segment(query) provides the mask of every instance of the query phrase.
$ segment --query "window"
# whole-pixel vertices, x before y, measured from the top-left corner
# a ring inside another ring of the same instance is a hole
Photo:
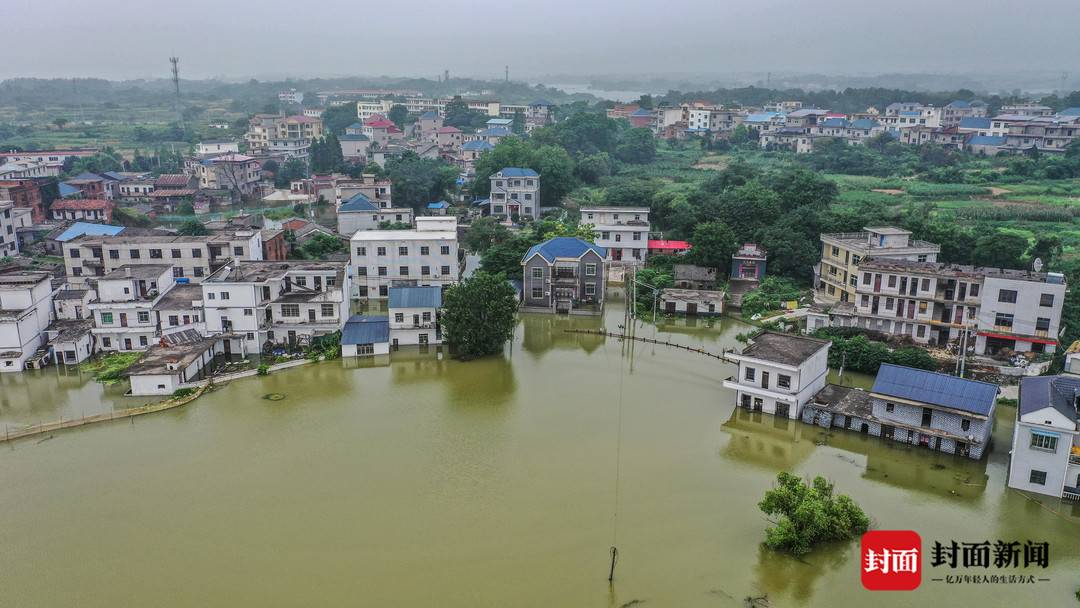
[[[969,297],[978,297],[980,289],[980,285],[976,283],[971,283],[969,290]]]
[[[357,247],[356,252],[358,256],[365,256],[366,254],[366,247]]]
[[[104,324],[113,324],[113,313],[109,312],[103,312],[100,314],[101,322]]]
[[[1044,471],[1031,470],[1029,478],[1029,482],[1033,484],[1040,485],[1045,485],[1046,481],[1046,472]]]
[[[1050,452],[1056,452],[1058,437],[1055,435],[1033,431],[1031,434],[1030,445],[1032,449],[1040,450]]]
[[[202,250],[200,249],[192,249],[192,257],[195,258],[202,258]]]
[[[634,233],[633,234],[633,240],[638,241],[642,240],[641,239],[641,233],[636,232]]]
[[[443,255],[449,255],[450,253],[450,246],[446,245],[444,245],[440,247],[440,254]]]
[[[966,431],[970,430],[970,425],[971,421],[968,419],[962,419],[961,423],[961,427],[962,431]]]
[[[138,311],[137,316],[138,322],[143,323],[149,323],[150,319],[150,315],[148,311]]]
[[[377,272],[378,276],[387,276],[387,267],[378,267]]]
[[[334,317],[336,312],[334,304],[321,304],[321,316],[326,317]]]
[[[424,276],[429,276],[430,274],[430,266],[429,266],[423,265],[425,266],[421,266],[421,275]]]
[[[869,306],[870,302],[869,297],[868,295],[862,295],[861,298],[861,305],[864,307]]]
[[[450,273],[450,266],[446,265],[442,266],[441,267],[441,274],[445,275],[449,275]]]
[[[220,299],[223,300],[228,300],[230,295],[228,291],[223,291],[221,292],[220,293]]]
[[[586,283],[585,286],[584,292],[586,296],[595,296],[595,283]]]
[[[921,338],[925,336],[926,330],[926,326],[922,325],[918,326],[916,331],[916,335]]]
[[[216,297],[215,293],[213,292],[207,292],[207,298],[210,300],[214,300]]]
[[[921,289],[923,291],[929,291],[930,287],[930,280],[925,278],[923,280],[922,278]]]
[[[70,256],[71,258],[76,259],[80,258],[80,250],[76,248],[73,248],[69,250]]]
[[[533,287],[531,291],[531,297],[535,299],[539,299],[543,297],[543,292],[542,288],[538,287]]]
[[[170,315],[168,318],[170,327],[179,325],[179,316],[177,315]]]
[[[420,254],[423,255],[429,255],[430,249],[428,246],[421,246],[420,249]]]
[[[544,271],[542,267],[534,267],[532,270],[532,279],[543,279]]]
[[[404,256],[408,255],[408,248],[404,246],[400,246],[399,248],[398,246],[398,254]]]
[[[402,313],[395,313],[394,316],[394,321],[397,323],[402,323],[404,320],[404,314]]]
[[[253,316],[253,309],[247,308],[245,308],[243,312],[244,316]]]
[[[109,251],[109,255],[110,259],[119,259],[119,250],[115,249],[110,249]]]
[[[423,322],[430,322],[431,320],[431,312],[423,312],[422,314],[422,318]]]
[[[1008,328],[1012,328],[1013,324],[1013,320],[1014,316],[1011,314],[1001,313],[997,313],[995,317],[995,326],[1003,327]]]
[[[863,273],[863,284],[866,285],[870,285],[872,280],[871,274],[869,273]]]
[[[596,263],[587,263],[585,269],[585,276],[596,276]]]
[[[895,288],[897,284],[897,276],[895,275],[889,275],[888,278],[888,287],[891,288]]]
[[[402,276],[408,276],[409,274],[409,267],[407,266],[400,266],[399,269],[399,275]]]
[[[777,377],[777,387],[785,389],[791,389],[791,377],[788,375],[779,374]]]
[[[298,276],[295,280],[297,286],[304,287],[308,286],[307,285],[307,277],[303,276]]]
[[[184,268],[177,266],[172,268],[172,273],[174,278],[180,278],[184,276]]]
[[[1037,318],[1035,327],[1036,331],[1042,331],[1046,332],[1049,331],[1050,327],[1051,320],[1048,318],[1041,318]]]
[[[149,257],[152,259],[161,259],[163,256],[162,249],[149,249]]]
[[[281,317],[300,317],[299,305],[297,304],[283,304],[281,307]]]
[[[241,256],[243,256],[244,252],[242,246],[235,246],[234,245],[233,250],[234,255]]]
[[[140,346],[147,346],[148,342],[147,337],[143,335],[144,336],[139,336],[139,340]]]
[[[1017,290],[999,290],[998,297],[998,302],[1009,303],[1015,303],[1017,300]]]
[[[140,251],[136,249],[132,249],[128,251],[131,259],[139,259],[140,257]]]
[[[172,249],[171,252],[171,257],[175,259],[175,258],[179,258],[183,255],[182,254],[180,249]]]
[[[927,302],[923,301],[922,300],[919,304],[918,309],[920,314],[926,313],[928,308],[928,306]]]
[[[744,376],[745,380],[750,381],[754,381],[756,376],[756,370],[748,366],[745,370]]]
[[[889,413],[893,413],[895,408],[894,404],[890,403],[886,403],[885,407],[885,411]]]
[[[367,276],[367,268],[363,266],[357,268],[357,275],[360,276]]]
[[[384,247],[377,247],[377,255],[380,256],[385,256],[386,254],[386,248]]]
[[[615,236],[615,242],[621,242],[621,233],[616,233]]]
[[[1050,293],[1045,293],[1040,295],[1040,307],[1052,307],[1054,304],[1054,294]]]

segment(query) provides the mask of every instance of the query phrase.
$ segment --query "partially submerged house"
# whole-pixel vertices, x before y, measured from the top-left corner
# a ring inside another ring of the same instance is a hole
[[[737,374],[723,382],[723,387],[736,391],[736,406],[797,420],[802,415],[803,407],[825,386],[828,367],[828,353],[831,341],[803,336],[766,331],[759,335],[740,353],[729,353],[726,358],[739,364]]]
[[[390,339],[390,325],[387,317],[374,317],[355,315],[348,319],[342,331],[341,343],[342,357],[357,357],[381,355],[389,355]]]
[[[573,237],[555,237],[530,248],[522,259],[524,288],[523,299],[523,309],[544,312],[564,312],[572,314],[601,314],[604,298],[606,250],[596,244]]]
[[[723,306],[725,295],[724,291],[706,290],[696,290],[668,288],[662,291],[659,300],[659,305],[662,311],[667,314],[684,314],[690,316],[702,315],[707,316],[720,315],[723,311]]]

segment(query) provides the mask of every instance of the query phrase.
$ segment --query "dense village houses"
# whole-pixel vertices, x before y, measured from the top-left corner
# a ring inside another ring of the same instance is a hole
[[[203,236],[182,236],[168,235],[126,236],[123,232],[116,236],[82,236],[66,242],[63,247],[66,275],[74,283],[84,283],[87,278],[103,276],[125,265],[170,264],[173,278],[185,278],[198,283],[230,259],[261,260],[263,252],[260,230],[236,230]]]
[[[581,211],[581,223],[591,225],[596,233],[595,243],[606,250],[609,261],[623,261],[642,265],[648,256],[648,240],[650,224],[648,217],[650,211],[648,207],[583,207]]]
[[[62,172],[64,164],[68,159],[74,159],[93,157],[101,151],[96,148],[86,147],[84,148],[68,148],[44,150],[15,150],[0,152],[0,165],[12,162],[25,162],[43,165],[50,171],[49,175],[58,175]]]
[[[832,342],[810,337],[764,331],[738,354],[728,353],[725,358],[738,364],[737,374],[723,381],[723,387],[736,392],[736,405],[749,410],[767,413],[786,418],[797,419],[802,415],[803,407],[825,386],[828,367],[828,352]]]
[[[925,241],[913,240],[909,231],[893,227],[867,227],[862,232],[821,234],[822,259],[815,271],[816,298],[828,302],[855,302],[859,264],[861,260],[872,255],[881,258],[913,260],[923,262],[935,262],[940,251],[940,246]]]
[[[415,287],[393,287],[389,289],[388,312],[391,346],[396,347],[403,345],[418,345],[441,344],[443,339],[439,318],[442,307],[442,288],[438,286],[419,286]]]
[[[196,172],[199,187],[203,189],[225,190],[236,193],[242,196],[248,196],[256,193],[262,178],[260,164],[255,158],[241,154],[231,153],[206,159],[197,165]]]
[[[1080,374],[1080,356],[1077,352],[1077,345],[1073,345],[1067,354],[1064,374],[1023,378],[1020,385],[1018,405],[1012,439],[1008,475],[1008,486],[1017,489],[1076,501],[1080,500]]]
[[[350,242],[352,265],[355,270],[355,296],[361,298],[387,298],[391,287],[404,286],[445,286],[458,282],[460,274],[456,217],[415,217],[415,230],[360,230],[354,233]]]
[[[595,315],[602,314],[606,276],[605,262],[607,254],[603,247],[575,237],[556,237],[531,247],[522,259],[523,273],[523,309],[544,312]]]
[[[375,204],[362,193],[357,193],[337,208],[338,232],[349,237],[359,230],[376,230],[384,223],[402,223],[411,224],[413,220],[413,208],[383,208]]]
[[[15,208],[12,202],[8,201],[0,201],[0,257],[12,257],[18,255],[20,250],[17,228],[15,217]]]
[[[224,352],[232,354],[250,354],[260,352],[275,344],[306,345],[316,338],[341,330],[349,316],[350,277],[348,262],[293,261],[287,262],[251,261],[231,261],[202,282],[202,303],[207,335],[223,335]]]
[[[884,363],[879,370],[872,389],[868,392],[831,384],[819,392],[803,411],[802,418],[804,422],[828,428],[837,427],[978,460],[982,457],[991,437],[998,390],[997,385],[956,377],[941,373]]]
[[[0,201],[7,200],[13,203],[15,208],[24,208],[32,210],[32,223],[39,224],[45,222],[46,218],[44,200],[42,196],[41,187],[36,181],[27,179],[0,181]]]
[[[111,201],[100,199],[67,199],[54,201],[50,208],[51,217],[55,220],[66,220],[98,222],[108,223],[112,221],[112,216],[116,205]]]
[[[47,337],[44,333],[51,321],[53,305],[53,290],[49,273],[17,269],[0,271],[0,372],[21,372],[29,361],[34,358],[45,343]]]

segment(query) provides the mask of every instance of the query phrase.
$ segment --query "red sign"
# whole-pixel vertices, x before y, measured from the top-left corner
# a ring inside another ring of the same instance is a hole
[[[861,537],[861,562],[860,567],[862,584],[867,590],[882,591],[901,591],[917,589],[921,582],[921,538],[916,532],[907,530],[881,531],[868,531]]]

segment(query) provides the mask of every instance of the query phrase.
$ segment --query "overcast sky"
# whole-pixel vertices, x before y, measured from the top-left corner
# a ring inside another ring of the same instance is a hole
[[[0,78],[91,76],[117,79],[168,76],[170,53],[180,55],[183,78],[273,76],[372,75],[434,76],[446,69],[459,76],[501,77],[504,64],[510,64],[511,77],[526,79],[546,74],[721,74],[766,70],[838,74],[898,72],[944,73],[1042,70],[1080,72],[1080,0],[905,0],[901,3],[860,0],[413,0],[402,2],[347,0],[0,0],[0,17],[6,24],[0,47]]]

